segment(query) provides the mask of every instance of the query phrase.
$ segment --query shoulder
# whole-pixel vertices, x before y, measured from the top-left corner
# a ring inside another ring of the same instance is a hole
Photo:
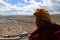
[[[35,30],[30,34],[29,39],[33,39],[38,33],[38,29]]]
[[[54,24],[54,25],[57,29],[56,33],[55,31],[56,34],[60,33],[60,25],[59,25],[55,23]]]
[[[60,25],[55,23],[52,23],[54,26],[55,27],[58,29],[60,29]]]
[[[52,24],[50,25],[54,28],[52,29],[56,31],[54,33],[56,37],[60,40],[60,25],[55,23],[50,23]],[[52,26],[52,25],[53,25],[54,26]]]
[[[32,31],[31,36],[36,35],[38,33],[38,29],[34,29],[36,30]]]
[[[56,23],[52,22],[51,22],[48,24],[54,27],[60,28],[60,25]]]
[[[57,31],[54,32],[58,38],[60,40],[60,25],[54,23],[54,26],[56,26]]]
[[[49,25],[49,29],[54,30],[54,32],[59,31],[60,31],[60,25],[59,25],[55,23],[50,23]]]
[[[58,29],[60,29],[60,25],[59,25],[55,23],[49,22],[47,26],[49,26],[49,28]]]
[[[55,32],[55,36],[60,40],[60,30],[59,30]]]

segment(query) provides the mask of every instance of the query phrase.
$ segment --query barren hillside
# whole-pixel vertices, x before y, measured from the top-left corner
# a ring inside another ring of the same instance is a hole
[[[35,25],[35,17],[34,16],[0,16],[0,34],[1,36],[8,36],[9,34],[11,37],[12,35],[20,35],[21,33],[23,33],[23,32],[28,32],[28,33],[31,33],[33,30],[36,29],[36,25]],[[54,21],[60,24],[60,22],[59,21],[60,21],[60,17],[56,18],[56,16],[55,17],[54,16],[51,16],[53,21]],[[59,21],[58,21],[59,20]]]
[[[19,35],[24,32],[26,32],[31,33],[35,28],[36,30],[36,26],[33,19],[34,19],[33,15],[32,17],[30,16],[26,17],[28,16],[16,16],[18,17],[12,16],[3,16],[5,17],[0,17],[0,35],[2,36],[6,36],[11,35],[9,36],[14,35]]]

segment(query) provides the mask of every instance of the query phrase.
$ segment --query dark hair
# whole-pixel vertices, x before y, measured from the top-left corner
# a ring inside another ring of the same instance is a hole
[[[38,20],[38,22],[42,21],[46,23],[48,23],[48,21],[43,19],[39,16],[38,17],[37,15],[36,20]]]
[[[48,21],[44,20],[44,25],[48,25],[50,23]]]
[[[50,24],[50,22],[41,18],[42,17],[38,16],[36,18],[36,24],[39,29],[41,25],[42,26],[48,26],[46,25]],[[40,25],[41,20],[43,22],[44,23]]]

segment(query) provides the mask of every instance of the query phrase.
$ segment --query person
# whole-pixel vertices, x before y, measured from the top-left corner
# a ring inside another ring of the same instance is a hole
[[[30,37],[29,35],[29,40],[60,40],[60,25],[59,25],[55,23],[51,22],[51,17],[49,13],[46,9],[41,8],[37,8],[34,13],[34,15],[36,18],[36,22],[35,22],[37,26],[37,29],[31,33]]]

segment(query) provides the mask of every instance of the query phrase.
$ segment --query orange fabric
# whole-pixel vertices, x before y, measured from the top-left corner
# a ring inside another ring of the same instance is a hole
[[[36,9],[36,11],[34,13],[35,16],[39,16],[44,20],[51,21],[51,19],[50,15],[48,11],[44,9],[38,9],[40,8]]]

